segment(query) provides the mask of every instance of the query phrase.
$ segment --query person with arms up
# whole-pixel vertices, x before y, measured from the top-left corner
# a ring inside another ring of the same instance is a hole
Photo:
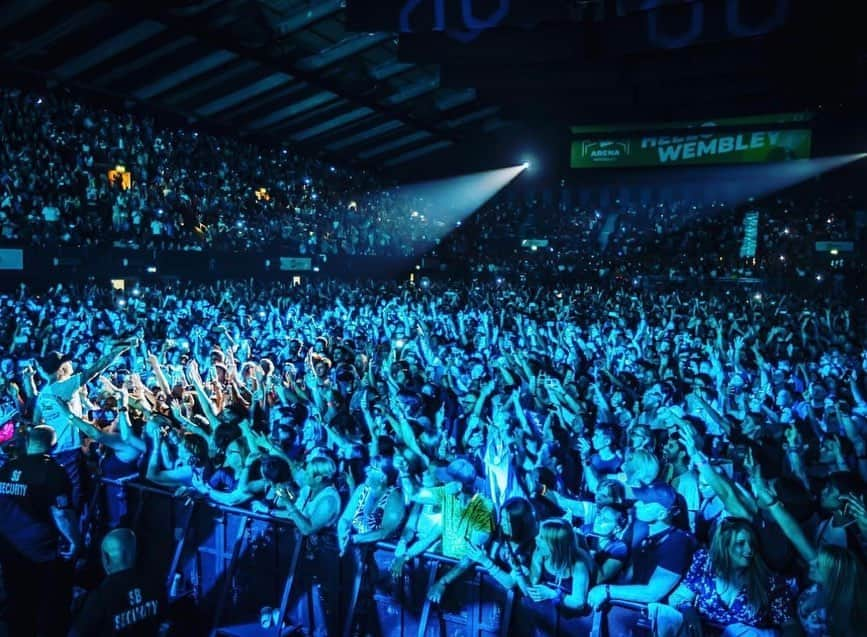
[[[435,603],[440,603],[446,587],[467,572],[474,565],[469,553],[471,546],[482,547],[488,543],[494,528],[492,503],[481,493],[475,468],[470,462],[459,457],[445,467],[438,469],[436,475],[443,486],[432,488],[423,488],[412,498],[415,502],[438,505],[442,513],[441,534],[443,555],[458,560],[458,564],[451,568],[436,581],[428,592],[428,598]],[[423,553],[438,538],[431,536],[418,540],[407,548],[406,553],[396,557],[392,567],[393,574],[399,574],[406,562]]]
[[[11,635],[64,635],[68,627],[68,611],[71,599],[72,579],[72,565],[69,561],[79,550],[78,530],[71,503],[71,487],[69,479],[60,465],[50,455],[56,439],[54,430],[47,426],[36,426],[27,433],[26,455],[7,462],[0,470],[0,565],[7,595],[5,619]],[[67,549],[61,554],[59,539],[61,535],[66,539]]]
[[[81,611],[73,623],[70,637],[151,637],[159,634],[162,619],[166,611],[166,592],[135,570],[137,540],[134,532],[125,528],[119,528],[107,533],[101,544],[101,561],[107,576],[99,586],[88,595]]]
[[[72,489],[72,502],[76,509],[80,508],[82,496],[81,487],[82,455],[79,431],[70,418],[69,414],[81,419],[84,415],[80,394],[81,388],[111,365],[120,355],[134,345],[135,341],[117,340],[107,347],[105,355],[87,369],[76,373],[70,355],[55,351],[50,352],[38,362],[37,368],[46,383],[39,391],[36,397],[33,418],[35,424],[47,424],[56,430],[57,444],[52,453],[70,478]]]

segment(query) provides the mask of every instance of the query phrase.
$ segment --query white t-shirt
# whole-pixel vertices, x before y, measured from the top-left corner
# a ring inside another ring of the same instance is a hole
[[[60,408],[59,401],[68,405],[69,409],[77,417],[83,417],[82,404],[78,390],[82,383],[81,374],[74,374],[65,380],[52,382],[43,388],[37,397],[35,409],[36,413],[41,415],[41,422],[36,424],[46,424],[54,428],[57,436],[57,445],[54,452],[61,452],[80,447],[79,431],[69,420],[67,414]]]

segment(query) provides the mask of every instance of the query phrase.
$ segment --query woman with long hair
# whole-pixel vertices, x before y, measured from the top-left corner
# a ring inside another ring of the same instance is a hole
[[[808,637],[855,637],[863,634],[867,621],[867,596],[863,584],[866,575],[864,565],[851,550],[833,545],[824,545],[817,548],[806,536],[795,518],[780,501],[775,486],[762,478],[759,470],[750,477],[750,483],[758,505],[768,511],[801,556],[810,566],[810,575],[813,585],[802,593],[797,602],[798,615],[803,631]]]
[[[863,564],[851,550],[833,545],[824,545],[817,551],[816,560],[809,571],[813,585],[803,592],[798,601],[798,616],[806,637],[855,637],[863,634],[867,625],[867,595],[864,585],[867,574]]]
[[[581,547],[582,542],[570,523],[561,518],[552,518],[541,523],[536,540],[527,583],[523,587],[518,583],[524,595],[521,606],[515,617],[516,634],[531,635],[571,634],[586,634],[591,622],[587,602],[587,594],[594,577],[593,561],[588,552]]]
[[[516,588],[523,590],[529,589],[529,574],[538,526],[534,509],[531,503],[524,498],[517,497],[507,500],[501,507],[498,527],[489,554],[481,547],[471,546],[467,554],[473,561],[480,565],[502,586],[507,589]]]
[[[684,579],[669,599],[669,604],[685,614],[692,610],[703,623],[707,622],[719,626],[737,626],[738,633],[761,635],[763,630],[774,630],[794,624],[794,600],[789,588],[781,577],[769,571],[757,549],[758,542],[750,521],[731,516],[721,521],[715,530],[709,549],[700,549],[694,554],[691,567]]]

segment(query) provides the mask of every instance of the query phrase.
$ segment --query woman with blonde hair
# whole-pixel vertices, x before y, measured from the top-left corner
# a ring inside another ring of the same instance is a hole
[[[570,523],[560,518],[552,518],[541,523],[530,567],[529,580],[525,586],[524,612],[518,612],[515,622],[528,625],[516,627],[521,634],[551,635],[558,629],[562,634],[584,634],[590,626],[587,592],[593,580],[593,562],[588,552],[581,547],[582,542]]]

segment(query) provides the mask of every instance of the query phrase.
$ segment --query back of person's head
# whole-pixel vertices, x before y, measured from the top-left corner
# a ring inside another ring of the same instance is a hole
[[[638,449],[630,452],[628,457],[624,465],[624,472],[626,475],[627,483],[633,486],[639,486],[653,483],[659,475],[661,467],[659,460],[653,452],[643,449]]]
[[[813,513],[813,506],[811,496],[800,481],[794,478],[788,477],[779,477],[774,482],[774,487],[780,500],[790,514],[799,522],[804,522],[810,519]]]
[[[559,571],[569,570],[581,557],[578,541],[573,526],[561,518],[552,518],[541,522],[538,542],[549,552],[549,561],[553,568]]]
[[[106,535],[101,544],[101,557],[103,566],[107,574],[115,573],[134,568],[136,559],[136,537],[132,530],[125,528],[119,528],[111,531]]]
[[[27,437],[27,454],[49,453],[56,443],[56,433],[53,427],[46,425],[38,425],[29,430]]]
[[[210,460],[209,455],[208,442],[202,435],[191,432],[184,432],[182,443],[187,451],[191,456],[193,461],[193,465],[199,467],[206,466]]]
[[[826,612],[832,637],[855,637],[863,634],[867,619],[867,593],[863,584],[866,575],[864,565],[852,551],[838,546],[826,544],[820,548],[816,566],[819,583],[823,590],[826,602]]]
[[[289,464],[283,459],[276,456],[265,456],[261,461],[261,472],[264,479],[272,483],[277,484],[288,482],[291,477],[291,472]]]
[[[827,484],[833,487],[841,494],[857,493],[863,490],[863,484],[856,473],[849,471],[832,472],[828,477]]]
[[[398,484],[400,477],[400,473],[390,461],[380,462],[379,466],[386,478],[386,482],[385,483],[387,487],[393,487]]]
[[[505,526],[502,521],[508,520],[507,536],[520,545],[532,540],[538,532],[538,525],[534,509],[530,502],[520,496],[506,500],[503,504],[501,512],[501,526]]]
[[[538,483],[538,487],[545,487],[545,490],[558,490],[558,477],[556,473],[548,467],[541,466],[536,468],[536,475]]]
[[[385,458],[393,458],[395,454],[395,446],[394,441],[390,436],[380,435],[377,439],[377,444],[379,455]]]
[[[219,451],[224,452],[230,443],[242,437],[243,434],[239,425],[235,423],[222,423],[215,428],[213,436],[214,445]]]

